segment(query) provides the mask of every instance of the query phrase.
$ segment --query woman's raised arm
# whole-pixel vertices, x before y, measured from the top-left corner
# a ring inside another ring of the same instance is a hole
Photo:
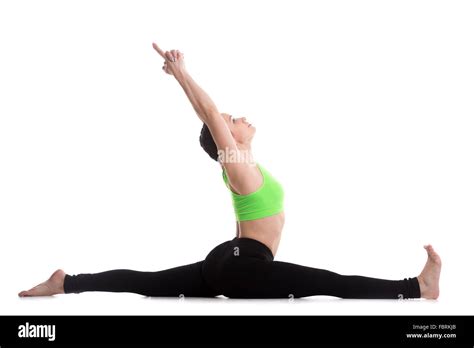
[[[213,101],[201,87],[197,84],[186,70],[184,62],[184,56],[179,50],[174,50],[163,52],[155,42],[152,47],[165,59],[163,70],[167,73],[173,75],[182,87],[198,116],[209,128],[218,149],[224,151],[233,150],[238,152],[238,148],[226,122],[221,115]]]
[[[183,89],[199,117],[206,125],[210,120],[210,118],[220,114],[215,104],[205,91],[197,84],[186,70],[184,62],[184,55],[179,50],[163,51],[158,47],[156,43],[153,43],[153,47],[165,60],[163,70],[167,73],[174,76]]]

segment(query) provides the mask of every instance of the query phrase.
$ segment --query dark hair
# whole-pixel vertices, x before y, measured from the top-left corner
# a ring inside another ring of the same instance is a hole
[[[210,130],[206,124],[204,122],[199,139],[200,141],[200,145],[209,156],[216,161],[218,160],[218,150],[211,133]]]

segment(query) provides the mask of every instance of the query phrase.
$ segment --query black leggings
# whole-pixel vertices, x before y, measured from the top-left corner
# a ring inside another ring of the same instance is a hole
[[[272,251],[261,242],[248,238],[235,238],[219,245],[210,252],[204,261],[155,272],[145,272],[122,269],[90,274],[66,275],[64,282],[64,293],[78,293],[88,291],[129,292],[150,296],[173,297],[213,297],[221,295],[231,298],[296,298],[319,295],[333,296],[343,298],[372,299],[402,299],[420,297],[420,287],[416,277],[399,280],[388,280],[350,275],[341,275],[330,271],[283,262],[273,261]]]

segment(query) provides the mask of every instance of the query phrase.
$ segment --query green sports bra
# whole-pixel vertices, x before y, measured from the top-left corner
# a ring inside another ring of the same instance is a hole
[[[236,219],[240,221],[254,220],[277,214],[283,211],[284,192],[282,186],[267,170],[257,163],[257,165],[263,177],[263,183],[257,190],[249,194],[244,195],[240,195],[233,192],[229,185],[227,176],[224,169],[222,173],[225,184],[231,192]]]

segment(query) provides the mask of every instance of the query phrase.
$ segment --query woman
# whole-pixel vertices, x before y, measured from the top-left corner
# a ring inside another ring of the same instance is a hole
[[[201,145],[208,154],[221,165],[223,179],[231,194],[237,221],[236,237],[215,247],[203,261],[158,272],[144,272],[122,269],[90,274],[69,275],[59,268],[49,279],[33,288],[19,293],[19,297],[44,296],[65,293],[78,293],[87,291],[130,292],[148,296],[211,297],[222,295],[232,298],[295,298],[318,295],[325,295],[346,298],[386,299],[419,298],[436,299],[439,295],[440,258],[430,245],[425,246],[428,256],[427,262],[419,276],[400,280],[389,280],[339,274],[329,271],[274,260],[280,240],[285,218],[283,208],[284,196],[282,186],[260,163],[254,163],[251,153],[251,142],[256,130],[243,116],[237,119],[226,113],[220,113],[211,99],[196,83],[185,69],[183,54],[178,49],[164,52],[153,42],[153,47],[165,60],[163,68],[165,72],[174,76],[183,89],[197,114],[203,123],[200,139]]]

